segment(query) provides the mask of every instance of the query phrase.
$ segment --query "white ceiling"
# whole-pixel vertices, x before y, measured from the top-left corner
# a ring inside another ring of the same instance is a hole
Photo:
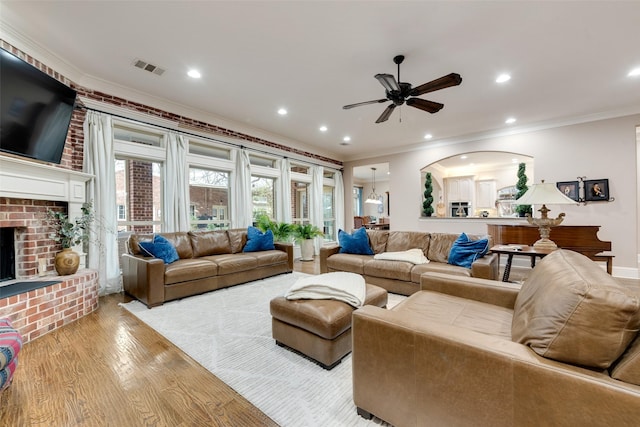
[[[146,97],[201,112],[223,123],[233,123],[282,143],[297,142],[315,152],[341,160],[352,160],[403,151],[443,142],[462,141],[470,137],[562,123],[569,123],[640,112],[640,77],[626,77],[630,70],[640,66],[640,2],[586,2],[342,1],[156,1],[0,1],[3,34],[20,34],[26,44],[41,47],[74,69],[79,83],[136,99]],[[397,109],[386,123],[374,123],[387,104],[374,104],[343,111],[342,105],[383,98],[385,91],[373,76],[378,73],[397,74],[393,56],[405,54],[400,77],[416,86],[455,71],[462,76],[463,84],[421,96],[445,104],[444,110],[432,115],[408,106]],[[161,77],[131,66],[137,57],[167,70]],[[509,72],[513,78],[502,86],[493,81],[501,72]],[[198,68],[204,77],[196,81],[185,76],[190,67]],[[509,115],[518,118],[514,125],[503,124]],[[280,106],[289,109],[285,118],[276,113]],[[351,136],[351,145],[340,145],[345,134]],[[324,123],[330,129],[324,134],[317,130]],[[423,140],[426,133],[434,135],[430,142]]]

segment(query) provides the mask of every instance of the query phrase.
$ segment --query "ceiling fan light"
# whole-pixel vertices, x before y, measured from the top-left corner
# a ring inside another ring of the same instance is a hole
[[[395,91],[400,91],[400,88],[394,76],[390,74],[376,74],[375,77],[382,84],[386,91],[390,92]]]

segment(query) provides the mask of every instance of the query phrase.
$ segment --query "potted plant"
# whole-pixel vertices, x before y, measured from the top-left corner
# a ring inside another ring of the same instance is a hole
[[[294,226],[294,231],[293,233],[296,241],[300,243],[301,251],[301,261],[312,261],[314,258],[314,254],[313,239],[324,235],[322,231],[316,226],[309,224],[298,224]]]
[[[430,172],[427,172],[425,179],[425,186],[423,206],[423,214],[427,217],[431,217],[434,212],[433,203],[433,198],[432,194],[433,190],[432,181],[432,176]]]
[[[265,215],[261,215],[256,222],[256,227],[265,233],[268,229],[272,231],[274,237],[274,241],[281,242],[290,242],[295,227],[291,224],[283,222],[279,222],[272,221],[269,217]]]
[[[83,214],[72,221],[65,212],[50,210],[47,211],[47,220],[48,224],[54,231],[50,233],[50,238],[58,243],[63,247],[62,251],[57,253],[55,257],[55,268],[59,275],[67,275],[74,274],[77,270],[79,266],[79,254],[71,249],[74,246],[78,245],[87,241],[89,237],[89,228],[94,219],[91,203],[84,203],[81,209]]]
[[[526,184],[528,179],[525,173],[526,165],[525,163],[519,163],[517,175],[518,179],[516,186],[517,191],[516,200],[523,196],[527,192],[528,188]],[[527,213],[531,213],[531,205],[516,205],[516,211],[520,217],[524,217]]]

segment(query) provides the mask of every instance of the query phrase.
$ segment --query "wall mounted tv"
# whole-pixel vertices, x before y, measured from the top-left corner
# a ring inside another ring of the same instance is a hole
[[[76,97],[76,91],[8,52],[0,48],[0,150],[5,152],[53,163],[60,163]]]

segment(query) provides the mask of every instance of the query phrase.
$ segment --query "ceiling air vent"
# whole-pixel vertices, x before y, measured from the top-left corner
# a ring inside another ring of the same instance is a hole
[[[163,69],[159,67],[139,59],[136,59],[133,64],[136,67],[160,76],[165,72],[165,69]]]

